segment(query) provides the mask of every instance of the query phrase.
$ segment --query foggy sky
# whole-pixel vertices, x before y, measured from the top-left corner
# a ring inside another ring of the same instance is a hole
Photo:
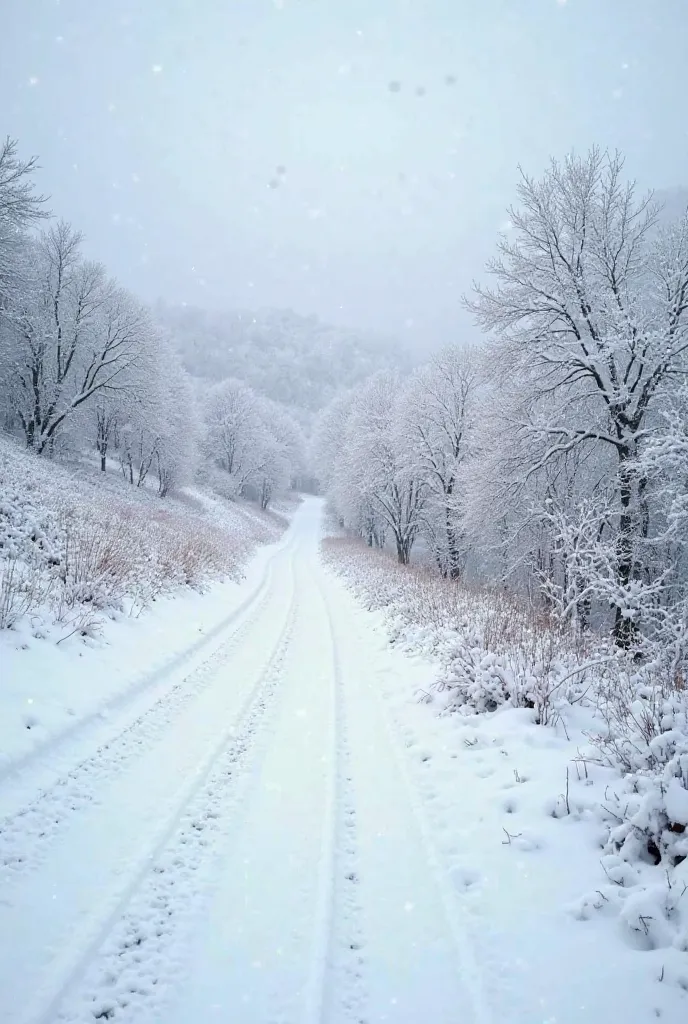
[[[677,0],[138,0],[0,0],[0,133],[18,137],[23,155],[40,154],[40,187],[51,194],[51,207],[86,232],[88,253],[100,259],[140,296],[212,306],[285,306],[341,323],[395,333],[429,344],[469,337],[474,329],[458,302],[491,253],[514,192],[517,163],[537,174],[550,156],[595,143],[624,150],[628,169],[644,187],[685,184],[688,162],[688,132],[684,114],[687,85],[688,1]]]

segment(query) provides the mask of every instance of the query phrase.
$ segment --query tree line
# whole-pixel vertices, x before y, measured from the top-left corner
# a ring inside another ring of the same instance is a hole
[[[0,414],[5,432],[21,437],[27,448],[38,455],[54,456],[64,451],[94,452],[104,473],[111,459],[131,485],[141,487],[155,481],[161,497],[190,482],[198,472],[214,476],[225,493],[255,498],[265,509],[276,493],[303,472],[304,444],[300,429],[286,409],[233,380],[212,387],[190,377],[182,365],[171,332],[160,325],[150,308],[113,279],[102,264],[84,257],[82,233],[64,221],[52,221],[45,198],[35,188],[36,159],[21,160],[16,141],[9,138],[0,146]],[[235,456],[227,461],[228,436],[234,436]]]
[[[623,157],[596,150],[552,163],[539,179],[521,173],[516,206],[487,271],[491,284],[477,286],[466,302],[486,336],[479,346],[449,346],[404,381],[388,372],[335,399],[319,418],[314,449],[331,508],[342,526],[380,547],[392,541],[400,562],[407,563],[418,541],[442,574],[504,587],[581,631],[593,625],[608,627],[619,645],[631,648],[651,636],[681,646],[688,617],[686,596],[688,523],[688,218],[666,223],[659,205],[624,177]]]

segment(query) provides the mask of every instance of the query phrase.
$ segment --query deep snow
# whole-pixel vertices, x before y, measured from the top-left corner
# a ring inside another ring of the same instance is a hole
[[[0,1021],[14,1024],[239,1021],[243,1024],[339,1022],[502,1024],[681,1021],[688,1015],[688,965],[679,950],[645,949],[630,941],[616,912],[587,912],[583,893],[603,892],[599,827],[587,812],[587,780],[571,782],[569,797],[577,812],[561,817],[556,812],[575,738],[535,725],[526,710],[442,717],[415,695],[430,690],[437,666],[389,647],[381,614],[366,612],[319,558],[320,501],[307,498],[282,541],[256,556],[243,583],[167,603],[145,619],[108,626],[107,645],[68,649],[12,660],[12,689],[47,705],[67,688],[74,715],[50,718],[51,728],[14,747],[0,784]]]

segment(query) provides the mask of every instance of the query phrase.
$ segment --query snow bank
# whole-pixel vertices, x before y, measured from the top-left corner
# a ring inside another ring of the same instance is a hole
[[[7,440],[0,439],[0,675],[2,682],[2,715],[0,719],[0,767],[106,704],[112,696],[195,641],[233,606],[247,561],[258,545],[276,542],[287,523],[279,517],[243,508],[194,490],[163,501],[145,489],[132,488],[115,475],[97,473],[84,466],[68,468],[31,455]],[[145,611],[146,629],[137,620]]]
[[[500,595],[471,591],[424,571],[404,567],[356,542],[331,538],[323,544],[324,559],[370,609],[379,611],[392,644],[409,654],[432,657],[436,677],[415,696],[438,712],[444,723],[442,744],[448,741],[447,724],[452,723],[457,749],[473,753],[487,782],[465,796],[466,814],[495,815],[501,820],[502,843],[519,856],[549,849],[551,855],[525,883],[544,907],[560,887],[556,913],[576,921],[597,922],[604,945],[620,935],[627,950],[652,954],[644,966],[649,981],[676,984],[683,993],[688,987],[688,692],[657,663],[637,666],[594,636],[576,641],[545,620],[539,621]],[[491,789],[490,781],[506,765],[511,767],[512,785]],[[424,740],[427,763],[437,760],[432,738]],[[568,830],[575,821],[587,831],[578,839]]]
[[[256,544],[276,539],[282,529],[276,518],[247,516],[218,500],[209,509],[192,494],[162,501],[143,489],[132,488],[116,477],[72,470],[32,456],[8,441],[0,441],[0,629],[15,626],[28,613],[36,618],[38,632],[55,622],[90,636],[105,615],[114,611],[135,615],[159,596],[184,586],[201,587],[211,579],[239,578],[243,564]]]

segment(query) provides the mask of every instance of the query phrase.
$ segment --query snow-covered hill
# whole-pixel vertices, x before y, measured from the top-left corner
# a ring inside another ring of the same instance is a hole
[[[243,564],[257,544],[275,540],[285,525],[278,517],[188,489],[163,501],[145,487],[130,487],[115,468],[103,474],[88,464],[61,465],[31,454],[9,440],[0,438],[0,628],[11,628],[30,615],[37,635],[59,629],[88,635],[98,628],[104,616],[137,615],[159,596],[187,587],[201,588],[211,580],[240,577]]]
[[[188,372],[198,378],[215,381],[229,377],[243,380],[257,391],[292,408],[313,412],[327,404],[337,390],[354,385],[381,369],[407,369],[412,361],[411,353],[398,342],[332,326],[319,321],[315,316],[305,317],[288,310],[276,310],[211,312],[197,308],[161,306],[155,312],[171,333]]]

